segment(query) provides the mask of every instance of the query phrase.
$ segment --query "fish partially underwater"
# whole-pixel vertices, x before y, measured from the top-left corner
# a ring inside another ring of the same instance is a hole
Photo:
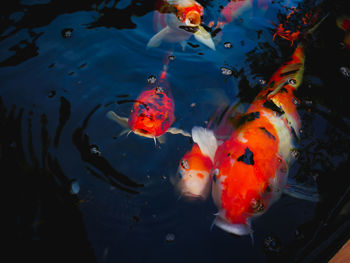
[[[338,17],[336,21],[337,26],[344,31],[345,31],[345,34],[343,42],[346,48],[346,49],[350,50],[350,16],[346,16],[344,15],[339,17]]]
[[[114,111],[109,111],[106,116],[126,129],[121,134],[132,132],[140,136],[154,139],[155,143],[157,139],[160,144],[165,142],[164,133],[180,134],[188,137],[192,137],[189,133],[178,128],[171,127],[175,120],[174,112],[175,108],[175,105],[167,79],[167,64],[165,64],[163,70],[160,75],[160,78],[153,84],[151,84],[142,91],[135,101],[130,112],[129,118],[118,116]]]
[[[156,47],[160,46],[163,41],[167,42],[180,43],[184,50],[187,40],[192,36],[194,36],[196,40],[210,48],[215,50],[215,45],[209,32],[208,33],[201,24],[202,22],[201,18],[204,13],[203,7],[197,2],[193,0],[163,0],[158,4],[159,6],[154,18],[155,28],[159,29],[160,31],[150,39],[147,45],[148,48]]]
[[[233,130],[235,121],[241,110],[241,103],[236,103],[231,106],[223,106],[218,109],[211,118],[206,129],[199,127],[194,127],[191,133],[196,135],[193,137],[194,143],[191,149],[187,152],[184,155],[180,161],[177,172],[175,177],[171,177],[171,181],[175,186],[176,191],[179,195],[181,197],[192,200],[206,200],[209,195],[211,188],[211,180],[210,176],[213,166],[214,157],[208,148],[204,148],[202,143],[202,150],[197,143],[200,138],[205,138],[206,141],[205,146],[216,147],[225,140],[229,138]]]
[[[239,235],[252,234],[251,220],[265,212],[280,197],[288,179],[288,170],[293,160],[291,152],[293,148],[293,138],[298,137],[301,125],[296,106],[294,93],[301,83],[304,69],[304,45],[299,43],[290,60],[284,64],[274,73],[266,87],[260,92],[248,109],[239,119],[231,136],[221,144],[217,143],[207,143],[207,136],[198,130],[193,130],[192,137],[199,147],[209,152],[208,156],[214,156],[211,175],[212,181],[212,197],[219,211],[214,222],[216,226],[228,232]]]

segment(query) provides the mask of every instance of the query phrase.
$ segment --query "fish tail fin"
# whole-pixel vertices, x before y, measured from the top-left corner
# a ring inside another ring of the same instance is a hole
[[[202,153],[207,156],[214,162],[214,159],[215,155],[218,145],[218,143],[213,131],[200,127],[193,127],[192,130],[192,137],[194,142],[197,143]]]

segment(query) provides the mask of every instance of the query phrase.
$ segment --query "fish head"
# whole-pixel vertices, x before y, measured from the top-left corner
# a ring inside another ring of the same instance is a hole
[[[212,162],[208,156],[203,155],[197,144],[194,145],[191,150],[184,155],[180,162],[177,173],[175,182],[176,188],[180,195],[189,199],[199,199],[204,200],[208,197],[210,188],[210,173],[212,166]]]
[[[129,120],[129,126],[132,131],[136,134],[145,137],[152,138],[160,136],[166,132],[175,120],[174,111],[174,105],[173,100],[169,97],[164,88],[157,86],[157,87],[143,91],[139,96],[133,105],[130,115]]]
[[[190,11],[186,14],[185,23],[188,26],[196,26],[200,25],[201,21],[201,17],[199,13],[196,11]]]
[[[184,1],[183,3],[175,6],[177,10],[177,17],[180,21],[188,26],[195,27],[200,25],[202,21],[201,22],[201,18],[203,14],[204,13],[203,8],[200,4],[194,1]]]

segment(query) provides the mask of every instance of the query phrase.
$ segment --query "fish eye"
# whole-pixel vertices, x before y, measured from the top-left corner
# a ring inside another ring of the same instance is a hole
[[[292,78],[293,79],[288,79],[288,83],[293,86],[294,86],[298,83],[297,82],[296,80]]]
[[[187,170],[188,168],[189,170],[189,166],[187,160],[183,159],[182,159],[180,164],[182,168]]]

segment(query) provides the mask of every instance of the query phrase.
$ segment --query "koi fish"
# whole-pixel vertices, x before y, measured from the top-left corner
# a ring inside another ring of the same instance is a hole
[[[166,78],[167,73],[167,65],[165,65],[159,79],[144,90],[135,101],[132,107],[129,118],[118,116],[114,111],[109,111],[106,116],[126,129],[122,134],[132,132],[140,136],[154,139],[155,143],[157,139],[160,143],[164,143],[165,138],[163,136],[166,132],[174,134],[181,134],[188,137],[192,137],[190,134],[182,130],[171,126],[175,120],[174,112],[175,106],[172,98],[171,91]]]
[[[275,32],[273,36],[273,40],[275,40],[277,36],[291,42],[291,46],[293,46],[294,42],[299,39],[303,38],[307,35],[311,35],[326,18],[328,17],[329,13],[324,16],[321,20],[317,22],[321,10],[320,5],[313,10],[313,15],[309,12],[305,13],[301,19],[297,18],[300,10],[295,7],[284,7],[290,11],[285,20],[284,23],[280,23],[277,27]],[[298,23],[292,22],[290,21],[298,21]]]
[[[184,49],[185,45],[185,41],[189,39],[193,35],[195,39],[212,49],[215,50],[215,46],[210,34],[201,25],[201,17],[204,13],[202,6],[194,0],[163,0],[161,3],[157,13],[155,15],[155,23],[163,28],[149,40],[147,47],[158,47],[163,41],[170,42],[179,42]]]
[[[345,31],[344,43],[346,48],[349,50],[350,50],[350,17],[346,16],[340,16],[336,21],[337,26],[344,31]]]
[[[196,132],[192,134],[193,138],[200,137],[196,140],[200,148],[209,149],[210,153],[214,158],[211,176],[212,180],[212,196],[215,204],[219,210],[214,221],[215,225],[227,232],[239,235],[252,234],[251,223],[252,219],[264,213],[280,196],[287,180],[288,169],[292,161],[291,152],[293,148],[292,140],[294,136],[298,137],[301,124],[296,108],[294,93],[301,83],[304,69],[304,56],[303,45],[299,44],[293,54],[291,60],[286,63],[275,72],[267,85],[258,95],[245,113],[241,117],[237,124],[237,127],[228,140],[216,147],[206,143],[206,138]]]
[[[210,147],[217,147],[216,143],[220,143],[229,138],[233,130],[235,117],[239,115],[240,108],[240,103],[237,103],[230,107],[220,107],[211,118],[206,129],[198,127],[193,128],[192,132],[195,136],[193,138],[194,144],[191,150],[185,153],[185,154],[181,160],[177,171],[176,178],[172,177],[172,183],[174,184],[177,191],[180,195],[180,197],[185,197],[193,200],[194,199],[206,200],[209,194],[211,187],[211,182],[210,175],[213,165],[214,157],[208,148],[199,148],[198,144],[201,138],[206,138],[206,145],[210,145]],[[213,130],[213,134],[209,130],[212,126]]]
[[[220,17],[216,24],[215,29],[219,28],[223,28],[226,24],[230,23],[241,14],[246,11],[250,9],[254,12],[256,13],[257,12],[262,13],[266,12],[270,4],[271,0],[231,0],[227,5],[221,9],[220,13]],[[215,23],[214,21],[211,21],[208,26],[213,27]]]

